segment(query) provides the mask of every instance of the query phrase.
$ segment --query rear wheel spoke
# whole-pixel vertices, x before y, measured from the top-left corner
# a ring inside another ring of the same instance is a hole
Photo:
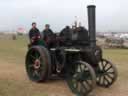
[[[81,86],[82,84],[82,89],[83,87],[86,92],[88,89],[82,81]]]
[[[86,82],[87,86],[91,86],[91,85],[88,80],[84,81]]]

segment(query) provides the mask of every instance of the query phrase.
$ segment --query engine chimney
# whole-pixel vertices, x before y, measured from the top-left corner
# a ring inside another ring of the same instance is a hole
[[[94,5],[90,5],[86,8],[88,8],[88,27],[90,40],[90,45],[91,47],[95,47],[96,45],[96,25],[95,14],[95,10],[96,6]]]

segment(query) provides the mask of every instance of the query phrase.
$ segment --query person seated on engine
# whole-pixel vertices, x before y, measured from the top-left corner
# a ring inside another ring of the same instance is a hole
[[[71,26],[66,26],[60,33],[60,37],[64,39],[65,40],[71,40],[72,35],[72,31],[70,27]]]
[[[54,45],[55,40],[55,36],[53,32],[50,28],[50,26],[51,25],[47,24],[46,23],[45,28],[42,32],[42,34],[44,41],[45,41],[48,48],[49,49],[53,47]]]
[[[29,32],[30,45],[38,45],[38,40],[41,39],[41,35],[39,30],[36,26],[36,23],[34,21],[32,24],[32,27]]]

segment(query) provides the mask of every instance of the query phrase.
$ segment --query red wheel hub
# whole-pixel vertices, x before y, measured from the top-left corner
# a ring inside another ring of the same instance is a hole
[[[34,63],[34,67],[35,69],[39,69],[41,64],[39,59],[36,59]]]

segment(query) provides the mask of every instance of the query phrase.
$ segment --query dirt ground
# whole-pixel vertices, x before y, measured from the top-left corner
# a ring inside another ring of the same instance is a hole
[[[70,90],[66,84],[67,83],[63,80],[50,80],[44,83],[35,83],[29,80],[26,74],[26,73],[25,69],[23,65],[18,65],[17,67],[17,64],[10,64],[3,62],[1,62],[0,67],[1,68],[3,68],[0,71],[0,83],[3,82],[3,84],[0,88],[0,96],[73,96],[73,95],[70,91]],[[2,93],[1,91],[3,91],[3,95]]]
[[[45,83],[42,83],[38,84],[30,81],[27,76],[26,73],[25,68],[23,64],[12,64],[8,63],[5,61],[1,61],[0,68],[0,83],[2,83],[1,87],[0,88],[0,96],[74,96],[68,87],[65,81],[63,80],[50,80]],[[117,81],[111,88],[105,89],[101,88],[97,86],[96,87],[94,91],[89,95],[92,96],[127,96],[128,94],[128,81],[123,78],[121,78],[119,77]],[[126,76],[128,76],[127,74],[126,72]],[[125,72],[125,69],[124,70]]]

